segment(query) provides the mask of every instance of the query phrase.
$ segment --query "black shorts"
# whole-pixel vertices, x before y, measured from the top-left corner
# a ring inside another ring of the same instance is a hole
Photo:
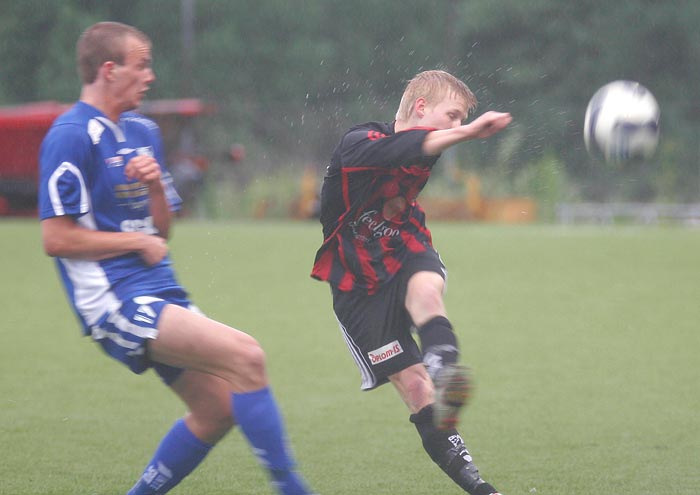
[[[334,311],[347,345],[360,371],[362,380],[361,386],[362,390],[370,390],[388,382],[388,377],[415,364],[422,362],[422,354],[412,335],[413,322],[405,306],[407,286],[410,277],[417,272],[426,271],[436,272],[446,279],[445,267],[436,251],[430,249],[426,252],[417,254],[406,260],[397,274],[374,294],[370,295],[361,290],[343,292],[332,286]]]

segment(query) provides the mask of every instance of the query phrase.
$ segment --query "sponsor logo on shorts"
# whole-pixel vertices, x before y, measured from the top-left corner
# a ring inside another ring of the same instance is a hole
[[[398,340],[396,340],[378,349],[369,352],[368,355],[373,365],[378,364],[394,357],[399,354],[403,353],[403,350]]]

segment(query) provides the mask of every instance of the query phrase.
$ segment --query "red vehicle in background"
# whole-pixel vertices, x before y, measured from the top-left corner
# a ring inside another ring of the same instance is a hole
[[[39,168],[38,163],[39,148],[44,137],[54,120],[71,105],[52,101],[45,101],[12,106],[0,107],[0,215],[35,215],[36,209]],[[155,120],[161,128],[166,154],[189,155],[193,161],[206,170],[207,160],[194,154],[193,117],[212,112],[213,108],[198,99],[175,99],[145,101],[139,111]]]

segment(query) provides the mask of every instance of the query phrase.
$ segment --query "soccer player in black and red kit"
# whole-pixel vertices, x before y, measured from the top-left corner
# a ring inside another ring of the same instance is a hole
[[[446,72],[435,70],[418,73],[406,86],[394,123],[371,122],[352,127],[342,138],[334,152],[323,183],[320,220],[323,227],[324,241],[316,256],[312,277],[331,283],[333,308],[350,351],[361,372],[363,390],[369,390],[388,382],[393,384],[410,410],[410,420],[416,427],[428,454],[457,484],[472,495],[489,495],[499,493],[492,485],[482,479],[456,427],[460,409],[467,399],[470,387],[467,369],[458,364],[458,344],[443,303],[446,272],[425,222],[425,213],[415,199],[425,185],[441,152],[462,141],[486,138],[504,129],[512,121],[509,113],[487,112],[467,124],[462,124],[476,104],[475,96],[463,82]],[[420,348],[412,337],[414,329],[419,338]]]

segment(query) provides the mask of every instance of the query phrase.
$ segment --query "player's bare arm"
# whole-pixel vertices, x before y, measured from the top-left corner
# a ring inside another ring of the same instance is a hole
[[[490,111],[483,114],[468,124],[448,129],[443,129],[430,132],[426,137],[423,144],[423,151],[426,155],[431,156],[438,155],[446,149],[461,142],[474,139],[482,139],[487,138],[501,131],[511,123],[513,117],[508,113]]]
[[[91,230],[80,226],[71,217],[61,216],[42,220],[41,225],[44,250],[48,256],[96,261],[135,252],[139,254],[146,264],[153,265],[161,261],[168,254],[168,248],[164,238],[139,232],[108,232]]]
[[[153,219],[154,226],[158,229],[158,236],[168,240],[172,216],[165,194],[165,190],[161,181],[161,168],[157,161],[152,157],[143,155],[131,158],[127,164],[124,171],[127,178],[131,180],[136,180],[148,186],[150,201],[150,212]]]

